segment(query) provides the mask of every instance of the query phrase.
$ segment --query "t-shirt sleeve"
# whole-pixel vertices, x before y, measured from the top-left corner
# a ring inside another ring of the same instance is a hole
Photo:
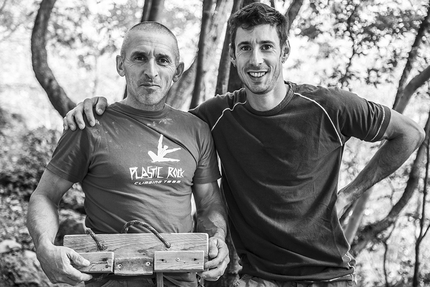
[[[57,145],[50,161],[48,164],[47,169],[62,178],[74,183],[81,182],[87,173],[89,165],[90,142],[88,136],[88,128],[83,130],[71,131],[69,130],[64,132]]]
[[[197,166],[193,180],[194,183],[207,183],[212,182],[220,178],[220,174],[214,145],[211,133],[207,124],[202,124],[202,128],[198,130],[199,132],[198,138],[200,146],[199,160],[198,161]]]
[[[369,142],[375,142],[382,139],[390,121],[391,115],[391,109],[383,105],[367,100],[352,93],[343,91],[342,94],[336,94],[336,100],[339,107],[337,110],[338,116],[337,118],[340,131],[346,138],[354,137]]]

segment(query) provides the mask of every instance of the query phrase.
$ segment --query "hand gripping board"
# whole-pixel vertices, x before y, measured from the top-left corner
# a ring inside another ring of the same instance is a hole
[[[96,237],[106,248],[100,251],[95,240],[89,234],[75,235],[66,235],[64,238],[64,246],[71,248],[90,261],[90,266],[82,268],[79,270],[86,273],[113,273],[117,275],[129,276],[136,275],[150,275],[156,272],[181,272],[204,271],[204,264],[208,259],[208,235],[205,233],[161,233],[160,235],[169,243],[170,247],[166,247],[164,243],[152,233],[127,233],[125,234],[97,234]]]

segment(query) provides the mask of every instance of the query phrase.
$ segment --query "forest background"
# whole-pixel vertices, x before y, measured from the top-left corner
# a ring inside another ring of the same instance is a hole
[[[142,20],[158,20],[171,29],[178,37],[182,57],[187,69],[181,80],[172,87],[168,100],[169,105],[185,110],[216,94],[240,87],[235,71],[229,64],[225,36],[229,32],[225,24],[231,12],[252,1],[240,0],[139,0],[79,0],[59,1],[1,0],[0,5],[0,147],[0,286],[53,286],[43,274],[34,253],[34,247],[25,225],[25,216],[29,197],[34,189],[62,131],[62,116],[77,103],[90,96],[105,96],[111,103],[123,98],[125,81],[116,74],[115,61],[123,35],[129,27]],[[283,0],[262,1],[273,6],[290,18],[289,32],[291,53],[283,69],[287,81],[337,87],[352,91],[365,98],[391,107],[415,120],[429,133],[430,59],[430,4],[428,0]],[[430,286],[430,256],[428,176],[430,158],[428,135],[423,144],[398,171],[366,193],[341,219],[357,262],[358,286]],[[60,204],[61,227],[56,242],[60,244],[64,234],[82,232],[83,206],[83,195],[79,185],[75,185]],[[379,146],[351,139],[346,146],[339,187],[343,186],[355,177]],[[231,286],[240,268],[232,252],[232,262],[223,278],[206,286]]]

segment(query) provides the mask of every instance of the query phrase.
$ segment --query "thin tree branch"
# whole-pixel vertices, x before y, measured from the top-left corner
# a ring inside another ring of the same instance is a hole
[[[412,95],[413,94],[404,95],[404,89],[405,88],[407,79],[408,79],[413,67],[414,62],[415,63],[418,56],[418,51],[423,41],[422,40],[428,30],[430,26],[430,0],[427,9],[427,13],[421,24],[419,28],[407,60],[406,64],[400,79],[399,82],[394,104],[393,108],[398,111],[402,113]]]

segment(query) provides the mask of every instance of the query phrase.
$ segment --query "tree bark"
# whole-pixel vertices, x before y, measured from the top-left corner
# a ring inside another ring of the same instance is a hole
[[[424,181],[423,192],[423,197],[421,207],[421,216],[417,214],[417,219],[419,216],[419,233],[416,240],[415,247],[415,261],[413,278],[412,283],[412,287],[419,287],[420,264],[421,266],[420,255],[421,245],[422,241],[426,235],[430,227],[430,224],[425,228],[426,216],[426,209],[428,190],[427,192],[429,174],[430,158],[429,143],[427,140],[426,144],[427,148],[426,149],[426,164]]]
[[[190,67],[182,76],[181,79],[172,86],[168,94],[167,103],[172,106],[178,108],[182,108],[187,99],[193,96],[192,95],[195,82],[196,72],[196,59]],[[205,40],[207,47],[217,47],[221,39],[222,31],[228,17],[228,13],[233,0],[217,0],[214,12],[211,14],[209,28]],[[204,61],[206,62],[205,67],[209,67],[211,62],[214,62],[217,48],[205,49]],[[205,69],[203,73],[207,73]]]
[[[232,65],[230,59],[229,50],[230,52],[230,31],[229,27],[227,27],[224,39],[224,42],[222,51],[219,65],[217,83],[216,87],[215,94],[222,94],[226,93],[229,89],[228,88],[228,81],[230,74],[230,69],[236,69]],[[243,0],[234,0],[233,7],[231,13],[232,14],[236,12],[242,6]]]
[[[186,101],[188,99],[192,96],[195,78],[196,68],[196,60],[194,60],[190,67],[184,72],[180,80],[173,85],[170,89],[167,96],[166,103],[173,107],[180,109]]]
[[[302,0],[294,0],[291,4],[287,10],[286,15],[288,22],[287,33],[289,33],[293,22],[297,16],[302,6],[304,1]]]
[[[409,101],[416,90],[424,84],[430,79],[430,66],[426,67],[422,72],[417,75],[404,87],[399,95],[399,99],[394,105],[394,109],[399,112],[403,113]]]
[[[163,13],[164,9],[164,4],[165,0],[151,0],[150,12],[149,13],[147,21],[157,21],[160,19],[160,15]]]
[[[141,18],[140,22],[148,21],[151,9],[152,3],[155,0],[145,0],[144,4]]]
[[[48,64],[46,46],[46,36],[50,15],[55,4],[56,0],[43,0],[40,5],[32,32],[31,41],[32,63],[36,78],[46,92],[50,101],[56,110],[57,110],[63,118],[69,110],[75,107],[75,103],[69,99],[61,86],[60,86]]]
[[[204,59],[206,46],[205,42],[207,33],[209,28],[209,19],[211,16],[211,11],[213,4],[213,0],[204,0],[203,3],[202,19],[200,35],[199,39],[197,60],[196,73],[194,88],[192,97],[190,105],[190,109],[194,108],[198,105],[200,98],[201,88],[203,83],[205,66]]]

